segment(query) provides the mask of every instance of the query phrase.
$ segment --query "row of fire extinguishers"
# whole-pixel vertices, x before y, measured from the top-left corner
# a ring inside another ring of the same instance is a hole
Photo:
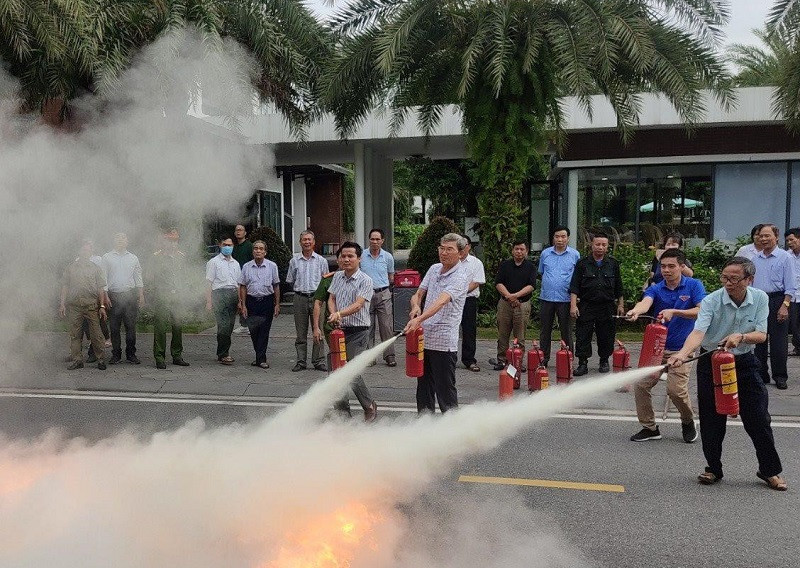
[[[406,376],[418,378],[423,376],[424,370],[424,335],[422,327],[417,329],[406,334]],[[336,328],[330,333],[331,357],[331,372],[343,367],[347,361],[345,337],[344,333],[340,328]]]
[[[738,387],[737,383],[734,354],[720,349],[709,351],[686,361],[688,363],[710,353],[715,397],[715,405],[717,413],[736,417],[739,413]],[[646,326],[637,368],[662,366],[668,329],[655,317],[654,321]],[[513,344],[505,353],[509,365],[501,371],[499,379],[499,399],[509,399],[515,390],[520,388],[523,351],[516,337]],[[544,354],[535,340],[527,358],[528,390],[534,392],[547,388],[549,384],[548,370],[543,364]],[[562,339],[561,347],[556,354],[556,375],[558,384],[565,384],[572,381],[573,354]],[[630,369],[630,353],[621,341],[617,341],[618,348],[612,352],[612,367],[614,372],[622,372]],[[668,366],[664,366],[657,374],[665,373]]]

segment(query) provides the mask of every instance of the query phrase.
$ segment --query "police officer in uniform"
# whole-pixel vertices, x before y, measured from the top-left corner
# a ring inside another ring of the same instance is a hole
[[[152,292],[153,297],[152,301],[154,317],[154,337],[153,350],[157,368],[166,369],[165,357],[166,353],[166,335],[169,328],[171,332],[170,352],[173,364],[180,366],[190,366],[182,357],[183,350],[180,306],[182,299],[181,295],[184,291],[186,256],[178,249],[179,231],[173,228],[164,233],[164,241],[162,249],[153,254],[151,273],[153,283]]]
[[[601,232],[597,232],[592,235],[591,244],[591,254],[576,263],[570,286],[570,312],[572,317],[576,319],[576,353],[579,362],[574,372],[575,377],[588,374],[588,360],[592,352],[592,335],[596,332],[600,362],[599,369],[601,373],[610,371],[608,359],[612,354],[615,337],[616,323],[613,315],[623,316],[625,312],[624,308],[623,287],[618,261],[607,255],[609,243],[608,236]]]

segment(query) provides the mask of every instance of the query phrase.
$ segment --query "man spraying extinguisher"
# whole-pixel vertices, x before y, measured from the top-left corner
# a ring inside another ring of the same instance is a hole
[[[766,388],[758,375],[759,364],[753,352],[754,345],[766,341],[769,300],[765,292],[749,287],[755,274],[755,264],[743,257],[735,257],[726,262],[720,278],[723,288],[711,293],[702,301],[695,326],[680,351],[669,357],[668,364],[674,367],[682,366],[699,346],[703,354],[720,346],[734,354],[739,403],[739,411],[745,430],[755,446],[759,469],[756,475],[772,489],[783,491],[787,489],[787,484],[781,476],[782,466],[775,446],[768,406],[768,396]],[[710,485],[721,481],[723,474],[721,458],[727,415],[718,413],[715,404],[715,392],[711,356],[699,358],[697,366],[698,404],[703,452],[708,465],[698,479],[701,484]]]
[[[679,351],[693,328],[700,304],[705,296],[705,290],[701,281],[683,275],[682,270],[686,263],[686,255],[679,249],[672,248],[665,251],[659,260],[663,280],[650,286],[645,290],[643,299],[625,314],[628,319],[634,321],[652,307],[657,318],[668,328],[661,363],[666,363],[669,357]],[[690,364],[670,367],[667,374],[667,393],[681,415],[683,441],[690,444],[698,438],[688,387]],[[650,391],[658,383],[659,374],[642,378],[634,386],[637,415],[642,426],[642,430],[630,437],[631,441],[641,442],[661,439],[661,433],[656,423]]]

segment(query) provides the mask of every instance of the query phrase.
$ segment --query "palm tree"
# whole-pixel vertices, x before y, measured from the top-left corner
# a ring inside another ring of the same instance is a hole
[[[776,0],[767,21],[767,29],[770,33],[771,37],[770,41],[785,41],[786,45],[781,52],[780,62],[775,83],[777,87],[773,100],[773,110],[777,115],[785,118],[789,129],[800,132],[800,3],[795,0]]]
[[[747,44],[735,44],[730,47],[730,59],[738,68],[738,72],[734,78],[734,83],[740,87],[773,86],[778,85],[782,71],[782,67],[791,54],[792,46],[790,38],[786,37],[785,33],[776,31],[771,33],[764,29],[754,29],[753,34],[763,43],[765,47]]]
[[[717,56],[718,27],[728,19],[727,4],[724,0],[437,0],[357,0],[337,13],[330,24],[340,48],[322,80],[325,106],[334,112],[340,134],[347,138],[376,104],[390,107],[396,128],[416,109],[418,122],[426,134],[432,132],[447,104],[459,106],[470,152],[476,163],[474,174],[482,190],[479,199],[482,238],[489,273],[495,268],[522,222],[521,192],[524,181],[555,132],[557,143],[563,139],[560,96],[575,94],[584,109],[591,114],[591,94],[604,94],[615,110],[623,139],[629,139],[638,120],[642,91],[658,91],[668,98],[687,125],[696,122],[704,110],[700,90],[707,87],[720,100],[727,101],[731,93],[725,69]]]
[[[314,100],[321,64],[331,47],[325,31],[300,0],[0,0],[0,58],[21,82],[23,99],[28,110],[54,108],[61,119],[68,110],[70,100],[83,92],[103,92],[113,87],[138,50],[169,31],[191,25],[204,33],[206,43],[213,47],[221,38],[230,37],[247,47],[262,68],[255,85],[263,98],[273,103],[292,125],[303,126],[315,112]]]

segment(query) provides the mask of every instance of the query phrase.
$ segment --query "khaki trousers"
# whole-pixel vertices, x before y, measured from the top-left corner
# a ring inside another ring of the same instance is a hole
[[[70,338],[70,352],[73,362],[83,363],[83,359],[81,346],[83,334],[83,323],[85,318],[88,324],[89,337],[94,353],[99,361],[105,361],[104,344],[104,337],[101,331],[97,300],[90,301],[77,301],[67,304],[66,315]]]
[[[689,376],[692,364],[688,363],[677,367],[670,367],[667,373],[667,393],[680,414],[682,423],[687,424],[693,421],[694,416],[688,391]],[[652,430],[656,429],[655,415],[652,403],[651,390],[659,381],[660,374],[653,376],[648,376],[638,381],[634,386],[634,391],[637,415],[640,422],[644,427]],[[668,358],[677,351],[664,350],[662,363],[666,364]]]
[[[529,323],[531,307],[530,301],[522,303],[517,308],[512,308],[509,302],[501,298],[498,302],[497,311],[498,338],[497,345],[497,359],[502,362],[506,362],[506,351],[509,346],[511,333],[513,332],[513,336],[519,340],[520,345],[524,351],[525,341],[525,332]]]

